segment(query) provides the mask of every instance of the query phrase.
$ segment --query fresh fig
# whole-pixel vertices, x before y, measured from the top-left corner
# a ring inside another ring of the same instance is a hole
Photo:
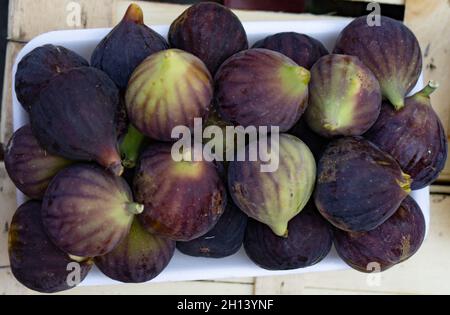
[[[141,156],[140,162],[137,168],[134,183],[134,192],[137,201],[145,205],[144,212],[139,217],[140,221],[146,229],[152,233],[177,241],[189,241],[204,235],[213,228],[224,211],[226,204],[226,192],[216,165],[212,162],[204,160],[198,162],[184,161],[177,162],[172,158],[171,151],[172,146],[168,144],[152,144]]]
[[[360,137],[345,137],[334,141],[329,144],[318,164],[318,176],[315,194],[315,204],[322,215],[336,227],[346,231],[359,232],[373,230],[389,218],[398,208],[400,204],[410,191],[410,176],[402,172],[401,168],[393,158],[370,142]]]
[[[382,98],[378,81],[372,73],[357,57],[332,54],[323,57],[311,68],[311,80],[309,88],[309,104],[305,114],[306,121],[311,129],[322,136],[330,138],[338,136],[360,136],[371,127],[379,116]]]
[[[91,58],[91,65],[107,73],[110,77],[121,90],[126,88],[131,75],[138,65],[147,57],[156,52],[170,48],[168,44],[164,38],[153,30],[145,25],[142,9],[136,4],[131,4],[128,8],[122,20],[99,44],[94,51]]]
[[[248,43],[246,33],[238,17],[229,9],[219,4],[210,2],[194,4],[185,11],[171,24],[169,32],[169,42],[172,47],[187,51],[197,56],[205,63],[211,74],[215,74],[220,65],[228,58],[237,53],[248,48]]]
[[[312,203],[308,203],[308,206],[299,214],[289,221],[287,237],[281,237],[274,234],[269,227],[255,220],[250,220],[246,231],[244,245],[245,250],[249,258],[255,263],[264,269],[275,270],[284,270],[308,267],[317,263],[327,256],[331,249],[332,243],[332,230],[328,224],[318,213]]]
[[[297,123],[288,133],[295,136],[301,140],[306,144],[313,154],[317,162],[320,159],[326,147],[330,141],[330,139],[321,136],[311,130],[308,126],[305,120],[305,118],[303,115]]]
[[[128,233],[135,214],[143,212],[143,205],[132,202],[132,193],[125,180],[109,173],[94,165],[78,164],[67,168],[58,173],[50,183],[43,200],[42,211],[43,223],[52,241],[61,249],[69,254],[84,257],[93,257],[106,254],[114,249]]]
[[[59,249],[51,242],[46,233],[42,223],[40,202],[34,201],[29,201],[18,208],[11,222],[9,233],[8,248],[11,270],[16,279],[25,286],[30,289],[44,293],[53,293],[73,288],[77,284],[77,280],[81,281],[86,277],[92,266],[92,260],[71,257]],[[75,268],[80,272],[72,278],[72,274]]]
[[[417,39],[413,33],[401,22],[385,16],[380,17],[380,25],[369,25],[368,21],[368,16],[362,16],[354,20],[342,31],[337,40],[334,53],[351,55],[356,56],[371,70],[378,80],[380,84],[383,97],[387,99],[398,109],[404,106],[404,97],[413,89],[419,78],[422,68],[422,59],[421,50]]]
[[[174,127],[181,125],[194,129],[194,118],[202,118],[206,120],[211,105],[213,90],[212,78],[202,61],[195,56],[177,49],[171,49],[154,54],[148,58],[136,69],[131,78],[126,94],[126,105],[130,121],[141,133],[155,140],[166,141],[172,141],[171,133]]]
[[[308,202],[313,191],[316,177],[316,166],[314,158],[308,147],[299,139],[291,135],[283,134],[279,136],[279,144],[270,141],[267,145],[271,152],[271,159],[279,152],[278,167],[274,172],[261,172],[261,165],[265,164],[259,155],[257,160],[235,161],[229,162],[228,175],[229,191],[236,205],[249,216],[269,226],[277,236],[287,236],[288,222],[300,212]],[[246,156],[249,156],[252,143],[246,146]],[[258,142],[265,141],[259,138]],[[259,148],[263,144],[258,143]]]
[[[419,206],[412,198],[408,196],[404,200],[396,212],[389,219],[372,231],[366,232],[347,232],[339,230],[335,230],[335,247],[340,257],[351,267],[362,272],[384,271],[395,265],[404,261],[414,255],[420,247],[424,239],[425,233],[425,222],[423,214]]]
[[[54,176],[62,169],[73,162],[58,156],[53,155],[42,149],[37,140],[32,133],[30,125],[25,125],[15,132],[7,145],[4,158],[5,166],[9,176],[19,190],[29,197],[35,199],[42,199],[49,183]]]
[[[288,131],[297,122],[307,106],[308,92],[308,85],[310,78],[309,71],[299,66],[289,58],[277,52],[260,48],[246,50],[231,57],[221,66],[215,77],[215,102],[221,117],[228,122],[246,127],[251,126],[278,126],[281,132]]]
[[[221,258],[233,255],[240,249],[242,245],[247,224],[247,217],[241,210],[237,208],[231,200],[227,200],[227,207],[223,214],[213,229],[204,235],[198,238],[188,242],[177,242],[177,249],[185,254],[196,257],[202,257]]]
[[[119,243],[114,250],[105,255],[101,256],[95,258],[95,264],[102,272],[110,278],[125,283],[140,283],[149,281],[158,276],[169,263],[174,253],[175,247],[175,242],[155,236],[149,233],[144,229],[136,218],[135,218],[132,224],[129,234]]]
[[[39,99],[39,95],[41,91],[55,75],[70,69],[89,65],[85,59],[74,52],[61,46],[47,45],[37,47],[22,58],[17,67],[15,78],[15,89],[17,98],[25,110],[29,111],[35,102]]]
[[[93,68],[83,67],[70,70],[55,76],[41,92],[39,100],[32,108],[30,115],[31,124],[34,134],[45,150],[72,160],[89,161],[94,160],[115,174],[120,175],[123,169],[118,148],[115,122],[116,114],[119,104],[119,92],[117,88],[104,72]]]
[[[447,137],[442,124],[438,116],[431,106],[430,99],[430,95],[437,87],[436,83],[430,82],[423,90],[405,100],[405,106],[397,111],[388,103],[383,103],[380,117],[372,128],[364,136],[375,144],[381,149],[390,154],[398,161],[404,172],[408,173],[412,179],[411,189],[415,190],[423,188],[429,185],[437,178],[444,167],[447,157]]]
[[[314,64],[318,60],[323,56],[329,54],[328,50],[324,46],[321,42],[307,35],[294,32],[285,32],[272,35],[256,42],[252,48],[263,48],[273,50],[281,53],[288,57],[301,66],[309,70]]]

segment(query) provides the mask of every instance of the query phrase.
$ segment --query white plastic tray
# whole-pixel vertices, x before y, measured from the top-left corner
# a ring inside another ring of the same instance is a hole
[[[335,270],[348,268],[346,264],[341,261],[334,250],[319,264],[308,268],[286,271],[268,271],[257,266],[250,261],[242,250],[231,257],[221,259],[197,258],[184,255],[177,251],[169,265],[153,282],[197,280],[244,277],[269,276]],[[340,19],[297,21],[267,22],[255,22],[243,23],[248,35],[250,44],[269,35],[280,32],[293,31],[309,35],[321,41],[331,51],[338,34],[350,21],[351,19]],[[18,63],[22,57],[38,46],[49,44],[61,45],[78,53],[89,60],[92,52],[95,47],[111,29],[91,29],[87,30],[75,30],[51,32],[38,36],[27,44],[19,54],[13,69],[13,86],[14,88],[14,76]],[[15,131],[28,122],[28,118],[17,99],[13,88],[13,113]],[[429,221],[429,189],[426,188],[412,193],[412,197],[418,202],[424,212],[427,228]],[[85,280],[82,285],[98,285],[119,283],[106,277],[95,268]],[[169,26],[152,26],[154,30],[166,37],[168,32]],[[17,204],[22,204],[26,199],[18,190],[17,195]],[[422,77],[414,91],[420,90],[423,82]]]

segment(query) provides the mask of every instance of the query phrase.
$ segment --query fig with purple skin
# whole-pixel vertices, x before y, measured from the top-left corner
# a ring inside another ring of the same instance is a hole
[[[404,106],[404,98],[414,87],[418,80],[422,69],[422,59],[421,50],[417,39],[413,33],[401,22],[385,16],[380,17],[381,25],[369,25],[367,20],[369,16],[362,16],[352,21],[340,34],[333,53],[356,56],[371,70],[380,83],[382,95],[392,103],[397,110]]]
[[[140,283],[150,281],[161,273],[168,264],[173,256],[175,248],[175,242],[170,240],[164,239],[149,233],[144,229],[135,217],[128,235],[110,252],[105,255],[97,257],[94,260],[97,267],[106,275],[110,278],[125,283]]]
[[[393,266],[406,260],[415,254],[420,247],[424,239],[425,233],[425,222],[423,214],[419,206],[412,198],[408,196],[404,200],[396,212],[385,222],[372,231],[366,232],[347,232],[336,229],[334,234],[335,238],[334,244],[339,255],[347,264],[358,271],[370,273],[375,271],[383,271],[388,269]]]
[[[274,234],[268,226],[254,220],[250,220],[246,231],[244,245],[245,250],[249,258],[260,267],[270,270],[285,270],[303,268],[313,265],[319,262],[329,254],[332,244],[332,231],[328,223],[320,216],[312,203],[309,203],[307,207],[299,214],[290,221],[288,226],[289,232],[287,237],[281,237]]]
[[[306,121],[312,130],[324,137],[330,138],[340,136],[359,136],[368,130],[375,122],[379,116],[382,98],[378,81],[372,73],[357,57],[331,54],[323,57],[311,68],[311,81],[309,87],[309,103],[305,115]]]
[[[344,137],[330,143],[323,154],[318,165],[318,176],[315,193],[315,204],[322,215],[333,225],[342,230],[355,232],[368,231],[374,229],[383,223],[393,214],[410,191],[410,175],[404,174],[395,159],[362,137]]]
[[[293,127],[303,113],[307,105],[308,95],[308,85],[310,78],[309,71],[299,66],[289,58],[277,52],[266,49],[257,48],[244,51],[237,54],[228,59],[219,69],[215,77],[215,103],[221,117],[227,122],[245,127],[252,126],[276,126],[280,128],[280,132],[284,132]]]
[[[85,66],[89,66],[89,64],[85,59],[74,52],[63,47],[48,44],[36,48],[23,57],[17,66],[17,70],[15,76],[15,89],[17,98],[25,110],[29,111],[35,102],[39,99],[39,95],[41,91],[55,75],[73,68]]]
[[[192,54],[176,49],[170,49],[152,55],[139,65],[131,77],[126,94],[126,105],[130,121],[141,133],[155,140],[164,141],[172,141],[172,129],[181,125],[193,129],[195,118],[207,119],[213,95],[213,85],[211,76],[203,62]]]
[[[171,24],[168,36],[171,47],[176,48],[192,53],[203,61],[213,75],[226,59],[239,52],[248,48],[248,43],[246,33],[238,17],[229,9],[219,4],[210,2],[194,4],[185,11]]]
[[[16,131],[11,138],[6,148],[4,157],[5,167],[9,176],[19,190],[29,197],[35,199],[42,199],[47,188],[51,180],[59,171],[72,163],[72,162],[66,159],[49,153],[40,146],[37,140],[32,133],[30,125],[25,125]]]
[[[405,106],[396,111],[389,103],[383,103],[381,113],[376,123],[364,136],[374,143],[381,149],[393,156],[398,162],[404,171],[410,175],[412,179],[411,189],[415,190],[423,188],[429,185],[437,178],[444,167],[447,157],[447,137],[442,124],[438,116],[431,106],[430,99],[430,95],[437,87],[436,83],[430,82],[423,90],[410,97],[406,98],[405,102]]]
[[[125,180],[120,177],[111,174],[94,165],[78,164],[67,168],[58,173],[51,182],[44,197],[42,208],[43,223],[52,241],[61,249],[69,254],[84,257],[94,257],[106,254],[113,250],[123,239],[128,233],[132,222],[135,215],[143,212],[143,206],[133,202],[131,191]]]
[[[54,77],[40,93],[39,101],[32,108],[30,115],[31,124],[34,134],[43,148],[52,153],[72,160],[83,161],[95,161],[117,175],[121,175],[123,169],[118,148],[115,122],[119,104],[119,91],[115,85],[104,72],[91,67],[82,67],[69,70]]]
[[[324,46],[321,42],[307,35],[294,32],[285,32],[279,33],[267,37],[255,43],[252,48],[263,48],[273,50],[279,52],[288,57],[301,66],[309,70],[314,64],[318,60],[323,56],[329,54],[328,50]]]
[[[139,220],[148,231],[157,235],[177,241],[190,241],[203,235],[213,228],[223,213],[226,206],[226,192],[216,164],[205,160],[199,161],[176,161],[171,157],[172,146],[168,144],[154,144],[149,146],[141,156],[134,180],[134,191],[136,200],[145,206],[144,212],[139,216]]]
[[[70,289],[76,285],[77,280],[82,281],[87,275],[93,265],[91,259],[84,259],[77,257],[71,257],[67,254],[55,246],[48,237],[42,223],[41,212],[41,203],[36,201],[29,201],[18,208],[11,222],[9,230],[8,248],[9,258],[12,273],[19,282],[31,290],[38,291],[44,293],[53,293]],[[79,273],[78,275],[79,279],[72,279],[71,274],[75,268],[71,264],[77,266]],[[69,280],[75,282],[72,286]]]
[[[121,90],[127,87],[130,76],[139,64],[147,57],[156,52],[170,48],[168,44],[164,38],[153,30],[145,25],[142,9],[136,4],[131,4],[128,8],[122,20],[98,45],[94,51],[91,58],[91,65],[107,73],[110,77]]]

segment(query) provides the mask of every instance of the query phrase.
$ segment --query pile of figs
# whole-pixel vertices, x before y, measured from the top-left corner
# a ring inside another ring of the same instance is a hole
[[[13,274],[22,284],[36,291],[51,293],[72,288],[83,280],[94,265],[107,276],[121,282],[146,282],[158,276],[170,262],[177,249],[184,256],[222,258],[235,254],[243,247],[249,259],[262,268],[276,270],[304,268],[318,263],[328,255],[334,243],[337,253],[348,265],[362,272],[383,271],[409,258],[419,249],[425,234],[425,220],[419,205],[409,196],[409,192],[431,185],[443,168],[447,155],[447,140],[441,122],[431,106],[430,95],[438,86],[432,81],[415,95],[409,95],[418,80],[422,67],[420,46],[413,33],[400,22],[383,16],[379,26],[368,26],[367,17],[356,18],[341,33],[331,54],[317,39],[294,32],[279,33],[259,40],[250,49],[244,26],[228,8],[215,3],[202,2],[191,7],[173,22],[166,39],[144,24],[143,11],[135,4],[130,5],[123,19],[94,49],[90,62],[64,47],[46,45],[29,52],[18,65],[15,86],[18,99],[29,115],[29,123],[15,132],[5,150],[5,162],[10,178],[29,200],[17,209],[9,230],[9,257]],[[180,160],[174,158],[174,128],[181,125],[193,132],[200,117],[207,123],[203,126],[268,128],[269,134],[244,141],[241,153],[249,153],[253,146],[269,143],[267,156],[245,159],[188,159],[198,153],[199,147],[194,145]],[[277,160],[277,167],[270,171],[261,171],[268,158]]]

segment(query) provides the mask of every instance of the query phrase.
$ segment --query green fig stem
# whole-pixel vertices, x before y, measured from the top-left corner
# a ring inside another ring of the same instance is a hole
[[[124,21],[128,21],[133,22],[139,24],[144,24],[144,19],[143,12],[139,5],[138,5],[134,3],[130,4],[127,10],[123,19]]]
[[[420,91],[413,96],[417,96],[426,97],[428,98],[439,86],[440,85],[436,82],[432,80],[430,80],[426,86]]]
[[[137,130],[134,126],[130,124],[127,132],[122,141],[120,145],[120,150],[122,157],[122,164],[127,168],[135,168],[136,164],[139,154],[140,149],[145,140],[144,135]]]
[[[68,254],[69,258],[74,261],[80,263],[82,263],[91,259],[92,258],[86,257],[82,257]]]
[[[402,179],[404,180],[398,181],[399,186],[402,188],[403,191],[405,191],[407,195],[408,194],[411,192],[411,186],[412,180],[411,176],[407,174],[402,172]]]
[[[129,213],[134,215],[141,214],[144,210],[144,205],[137,203],[127,203],[126,205],[126,209]]]

